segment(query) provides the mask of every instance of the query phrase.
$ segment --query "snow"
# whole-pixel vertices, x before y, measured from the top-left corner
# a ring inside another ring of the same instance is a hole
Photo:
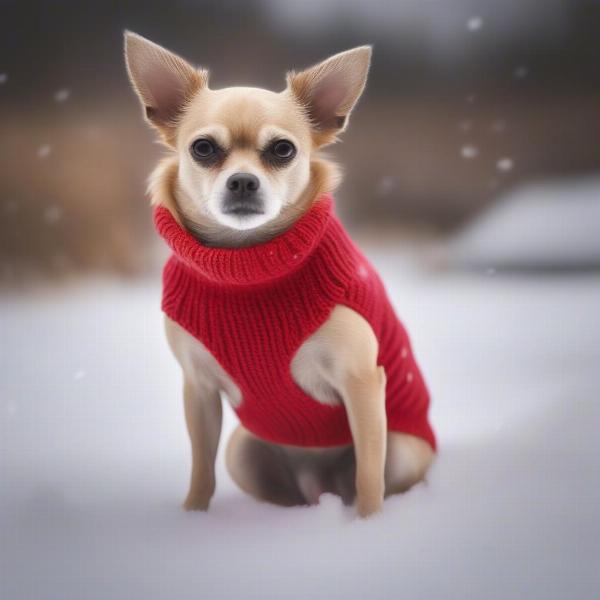
[[[468,19],[466,26],[468,31],[473,32],[479,31],[482,28],[483,24],[483,19],[480,17],[476,16]]]
[[[42,159],[48,157],[51,153],[52,149],[50,145],[48,144],[44,144],[40,146],[39,147],[37,151],[37,156]]]
[[[529,69],[525,66],[521,65],[521,66],[516,67],[513,72],[513,74],[516,79],[523,79],[527,77],[529,73]]]
[[[73,378],[76,380],[80,380],[86,377],[86,371],[82,369],[80,369],[74,373]]]
[[[380,178],[376,188],[378,195],[383,196],[388,196],[394,191],[397,186],[397,179],[393,176],[387,175]]]
[[[493,121],[491,125],[491,129],[493,133],[497,134],[505,132],[507,124],[505,120],[501,119],[497,119]]]
[[[466,159],[472,159],[477,157],[479,153],[479,152],[478,148],[472,145],[466,145],[461,147],[461,156]]]
[[[48,225],[52,225],[56,224],[60,220],[62,216],[62,211],[60,207],[55,205],[51,205],[46,208],[44,212],[44,219]]]
[[[471,131],[473,124],[472,120],[468,119],[462,119],[458,124],[459,129],[463,132],[467,132]]]
[[[0,597],[12,600],[35,598],[80,599],[313,598],[542,599],[595,597],[600,580],[597,566],[600,519],[599,363],[600,359],[600,278],[594,276],[548,277],[477,277],[460,274],[426,274],[399,252],[382,248],[370,252],[409,330],[434,399],[432,418],[440,440],[440,455],[427,483],[386,501],[383,515],[361,522],[333,496],[323,496],[319,507],[284,509],[257,503],[236,488],[225,471],[221,444],[217,468],[218,489],[209,513],[186,513],[180,510],[188,479],[189,454],[180,395],[181,377],[164,338],[159,306],[159,276],[149,282],[91,281],[61,290],[4,295],[0,301]],[[236,421],[227,407],[223,437],[227,439]]]
[[[62,103],[66,102],[69,98],[71,94],[71,90],[67,88],[61,88],[54,93],[54,100],[58,103]]]
[[[498,170],[505,173],[511,171],[514,167],[514,160],[508,157],[505,157],[498,160],[496,165]]]
[[[474,268],[535,269],[574,269],[597,268],[600,263],[600,179],[596,175],[585,178],[527,183],[507,192],[505,196],[469,224],[449,245],[448,252],[450,264]],[[504,171],[513,165],[503,164]]]

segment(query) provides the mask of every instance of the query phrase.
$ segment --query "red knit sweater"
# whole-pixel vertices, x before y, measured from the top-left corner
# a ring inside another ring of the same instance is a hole
[[[378,274],[350,239],[333,212],[331,196],[323,197],[287,231],[268,242],[245,248],[229,249],[204,246],[178,225],[168,210],[163,207],[154,209],[155,226],[174,252],[164,267],[162,307],[165,313],[205,345],[240,388],[243,399],[236,412],[242,424],[259,437],[273,442],[303,446],[333,446],[352,442],[345,407],[323,404],[311,398],[292,380],[290,363],[301,344],[325,322],[336,304],[343,304],[361,314],[370,324],[379,342],[378,364],[384,366],[387,375],[386,402],[388,429],[420,436],[435,449],[435,438],[427,418],[429,398],[425,384],[414,358],[406,331],[395,315]]]

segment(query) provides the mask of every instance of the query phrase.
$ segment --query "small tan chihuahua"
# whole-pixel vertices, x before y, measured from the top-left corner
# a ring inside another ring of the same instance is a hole
[[[337,166],[317,154],[321,148],[337,140],[365,86],[372,50],[366,45],[336,55],[305,71],[288,73],[286,89],[278,93],[247,86],[210,90],[207,71],[195,68],[180,57],[134,33],[125,32],[125,53],[128,72],[148,122],[157,130],[170,153],[151,175],[150,188],[157,227],[175,253],[165,268],[163,304],[168,342],[183,371],[185,415],[192,448],[191,482],[184,508],[206,511],[215,490],[215,462],[222,421],[221,393],[226,397],[241,419],[226,448],[226,468],[241,489],[260,500],[284,506],[316,504],[322,492],[338,494],[347,505],[355,502],[359,516],[366,517],[381,510],[385,496],[405,491],[424,478],[435,454],[435,440],[427,420],[428,396],[405,332],[393,312],[376,272],[347,236],[331,210],[331,193],[339,181]]]

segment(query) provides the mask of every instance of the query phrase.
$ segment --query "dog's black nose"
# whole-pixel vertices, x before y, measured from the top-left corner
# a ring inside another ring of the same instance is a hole
[[[227,189],[235,196],[239,198],[245,198],[256,193],[260,186],[259,179],[254,175],[250,173],[239,172],[234,174],[229,177],[226,183]]]
[[[264,210],[262,198],[258,192],[260,185],[259,179],[251,173],[238,172],[230,176],[226,182],[226,187],[228,191],[223,200],[223,204],[222,209],[224,213],[245,216],[253,214],[262,214]]]

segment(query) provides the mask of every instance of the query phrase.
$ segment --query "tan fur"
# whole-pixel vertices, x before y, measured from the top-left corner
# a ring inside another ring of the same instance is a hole
[[[286,90],[277,93],[255,88],[209,89],[207,71],[196,70],[183,59],[130,32],[126,36],[126,56],[129,75],[150,122],[158,131],[171,152],[154,171],[148,184],[153,203],[167,207],[179,223],[206,245],[238,247],[266,241],[286,230],[324,193],[333,190],[340,179],[336,165],[319,155],[320,148],[336,140],[364,88],[371,55],[370,47],[360,47],[337,55],[307,70],[288,73]],[[332,449],[295,447],[268,443],[239,426],[227,446],[226,461],[231,475],[241,488],[259,499],[286,505],[315,503],[323,490],[339,494],[346,502],[355,498],[359,515],[366,517],[380,510],[385,496],[404,491],[424,477],[434,455],[426,442],[412,436],[387,431],[385,404],[385,372],[377,364],[378,342],[370,326],[358,313],[338,305],[324,324],[299,349],[290,366],[293,378],[317,402],[344,403],[348,416],[354,444]],[[215,489],[214,463],[221,427],[221,392],[236,406],[243,401],[239,388],[203,344],[167,317],[166,330],[170,346],[183,371],[185,415],[192,446],[192,474],[185,508],[206,510]],[[254,225],[221,215],[218,202],[228,175],[240,172],[257,176],[267,209]],[[274,139],[286,139],[296,147],[296,156],[282,168],[276,168],[263,160],[264,148]],[[199,164],[189,151],[195,140],[209,138],[223,149],[218,167]]]
[[[151,204],[156,206],[161,205],[168,209],[180,225],[183,225],[179,213],[175,197],[175,192],[178,174],[178,160],[176,154],[162,159],[152,173],[148,181],[148,193],[151,199]]]
[[[300,386],[307,390],[309,381],[319,389],[328,386],[341,398],[347,413],[353,440],[356,459],[356,484],[358,512],[363,517],[381,509],[385,491],[384,474],[387,424],[385,406],[385,373],[383,367],[377,367],[378,342],[368,322],[354,311],[344,306],[337,306],[327,321],[300,349],[291,366],[293,376]]]
[[[208,86],[208,72],[195,69],[180,57],[132,32],[125,32],[125,53],[126,65],[130,80],[143,105],[145,119],[158,130],[164,142],[169,146],[174,146],[180,116],[191,98],[202,88]],[[166,110],[161,110],[159,105],[163,95],[174,91],[177,101],[169,104]]]
[[[296,383],[320,402],[328,403],[343,402],[348,412],[355,442],[349,460],[344,448],[304,448],[272,444],[259,439],[240,425],[229,441],[226,454],[227,466],[231,476],[243,490],[261,500],[288,505],[317,502],[318,497],[307,499],[307,482],[327,464],[340,465],[338,483],[324,484],[320,490],[343,494],[343,490],[355,489],[357,494],[357,510],[362,517],[380,510],[384,496],[405,491],[423,479],[434,457],[433,451],[424,440],[407,434],[386,431],[383,393],[384,373],[376,364],[377,341],[371,328],[362,317],[347,307],[337,306],[324,324],[301,346],[292,362],[291,371]],[[200,342],[175,322],[166,317],[167,336],[183,371],[189,396],[197,403],[212,402],[221,389],[234,407],[242,401],[238,387]],[[207,506],[206,487],[193,477],[185,507],[194,508],[190,498],[197,499],[196,508]],[[294,475],[293,479],[271,489],[265,482],[265,475],[277,468]],[[208,429],[220,430],[220,416],[212,410],[213,421],[205,425]],[[200,410],[193,413],[199,421],[206,421],[207,414]],[[200,456],[212,456],[213,448],[209,443]],[[210,481],[214,481],[214,462],[213,470],[205,476]],[[255,458],[251,469],[248,464],[249,456]],[[201,445],[202,435],[196,438],[197,445]],[[201,471],[193,466],[192,473]],[[202,460],[203,469],[208,468]]]
[[[225,231],[211,220],[200,217],[193,221],[182,216],[176,200],[177,195],[178,157],[174,155],[162,159],[149,177],[148,190],[152,205],[162,205],[170,211],[180,225],[184,225],[207,245],[217,245],[223,247],[241,247],[269,240],[287,229],[299,216],[308,210],[315,200],[325,193],[334,191],[340,180],[340,173],[336,164],[316,156],[311,160],[309,184],[295,206],[284,212],[264,227],[257,231],[243,232]]]
[[[347,128],[349,115],[363,91],[366,83],[366,75],[370,66],[371,50],[370,46],[362,46],[349,51],[340,53],[311,68],[300,72],[290,71],[287,76],[288,90],[304,110],[311,122],[313,127],[312,135],[315,145],[319,147],[337,141],[337,135]],[[323,116],[324,107],[316,101],[317,91],[327,91],[341,81],[346,83],[344,93],[339,95],[339,101],[332,115]]]
[[[164,95],[157,75],[152,75],[152,67],[160,74],[168,71],[168,82],[180,81],[174,88],[181,91],[165,99],[170,119],[146,118],[159,132],[171,153],[157,168],[150,179],[149,189],[154,203],[160,203],[170,210],[176,219],[205,244],[232,247],[246,246],[265,241],[284,231],[324,193],[333,191],[341,179],[337,166],[319,154],[319,148],[333,140],[340,129],[325,130],[311,121],[309,84],[311,69],[288,77],[289,87],[280,93],[254,88],[239,87],[213,90],[208,87],[207,71],[198,71],[181,58],[134,34],[128,33],[126,37],[126,54],[128,69],[135,90],[145,110],[149,107],[162,114],[156,106],[156,89]],[[226,175],[237,171],[250,172],[260,177],[269,194],[281,206],[277,215],[262,226],[247,230],[223,227],[210,211],[211,203],[222,187]],[[347,117],[364,86],[370,49],[365,47],[344,53],[314,68],[318,74],[314,81],[324,80],[329,71],[334,79],[344,72],[344,64],[361,66],[362,83],[354,76],[336,110]],[[293,140],[298,153],[291,166],[284,169],[269,169],[260,161],[260,150],[265,140],[265,131],[280,131],[280,137]],[[193,140],[208,132],[228,150],[227,160],[218,170],[199,167],[190,156],[189,148]]]

